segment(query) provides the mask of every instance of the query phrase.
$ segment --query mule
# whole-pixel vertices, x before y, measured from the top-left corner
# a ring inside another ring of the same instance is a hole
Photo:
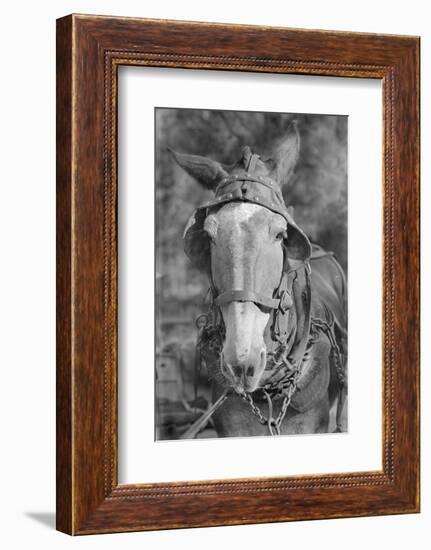
[[[292,210],[285,205],[281,189],[289,183],[299,155],[300,139],[297,125],[293,122],[271,158],[264,160],[245,146],[237,163],[228,167],[209,158],[171,151],[177,163],[206,188],[215,191],[214,199],[198,208],[187,225],[184,236],[186,253],[197,267],[205,271],[209,278],[211,301],[209,312],[201,318],[198,345],[199,362],[205,364],[212,381],[213,402],[217,404],[212,413],[218,437],[316,433],[329,432],[330,408],[338,396],[337,431],[342,431],[341,416],[347,389],[346,380],[347,351],[346,280],[342,269],[332,254],[311,243],[306,235],[294,220]]]

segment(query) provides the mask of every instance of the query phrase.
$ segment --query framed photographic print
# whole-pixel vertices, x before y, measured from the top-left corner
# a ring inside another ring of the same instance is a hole
[[[82,534],[419,512],[419,38],[413,37],[91,16],[70,15],[57,21],[57,529],[70,534]]]

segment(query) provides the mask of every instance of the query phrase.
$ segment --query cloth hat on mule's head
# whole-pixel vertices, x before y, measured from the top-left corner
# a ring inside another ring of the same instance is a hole
[[[291,124],[286,137],[277,151],[274,159],[264,161],[257,155],[252,153],[249,147],[244,147],[241,158],[229,171],[221,164],[208,158],[194,155],[180,154],[171,150],[176,162],[205,187],[214,190],[215,198],[197,208],[188,222],[184,232],[184,247],[187,255],[196,267],[206,271],[210,270],[210,239],[204,228],[204,221],[208,214],[225,204],[236,201],[253,203],[264,207],[284,217],[287,223],[287,236],[284,245],[288,258],[305,261],[309,259],[311,252],[311,245],[308,238],[292,217],[290,209],[286,207],[282,194],[280,185],[289,179],[297,159],[299,147],[299,135],[295,124]]]

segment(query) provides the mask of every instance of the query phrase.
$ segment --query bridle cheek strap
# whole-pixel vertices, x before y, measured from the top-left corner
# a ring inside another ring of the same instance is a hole
[[[223,293],[217,297],[214,301],[217,306],[220,306],[234,301],[243,302],[252,302],[263,306],[272,309],[278,309],[280,304],[280,299],[274,298],[270,298],[262,294],[257,293],[253,291],[245,290],[230,290]]]

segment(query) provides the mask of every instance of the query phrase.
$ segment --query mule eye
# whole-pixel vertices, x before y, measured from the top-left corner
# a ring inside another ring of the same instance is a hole
[[[285,231],[280,231],[276,236],[276,240],[279,241],[284,239],[287,238],[287,232]]]

